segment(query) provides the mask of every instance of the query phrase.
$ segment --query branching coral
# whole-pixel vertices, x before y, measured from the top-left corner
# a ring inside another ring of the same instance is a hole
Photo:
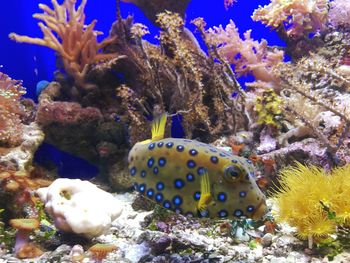
[[[244,34],[244,39],[241,39],[237,28],[232,19],[225,29],[221,26],[212,28],[208,30],[208,35],[209,43],[217,48],[220,55],[227,59],[229,63],[235,65],[235,70],[238,74],[238,76],[250,73],[254,76],[257,82],[262,82],[271,88],[278,89],[279,83],[278,79],[271,71],[272,67],[283,60],[284,52],[276,49],[272,49],[267,46],[266,40],[262,40],[260,43],[251,38],[251,30],[246,31]]]
[[[23,125],[20,118],[24,113],[24,108],[20,101],[22,95],[26,93],[20,81],[14,80],[5,74],[0,72],[0,146],[10,147],[17,146],[22,142]]]
[[[276,220],[280,222],[287,222],[292,226],[297,228],[298,236],[302,238],[309,238],[310,246],[312,243],[312,239],[324,237],[336,232],[336,226],[343,223],[349,219],[350,202],[348,197],[350,193],[350,165],[340,168],[336,168],[329,175],[323,170],[313,166],[311,168],[298,163],[293,167],[289,167],[281,171],[280,176],[280,185],[276,191],[274,197],[277,205]]]
[[[325,28],[328,16],[328,8],[329,0],[271,0],[270,4],[263,7],[260,6],[253,14],[252,18],[256,21],[260,21],[264,24],[275,29],[280,30],[288,36],[288,37],[297,39],[309,33],[314,33]]]
[[[64,0],[63,4],[59,5],[57,1],[53,0],[53,9],[44,4],[39,4],[39,8],[43,10],[43,14],[34,14],[33,17],[43,21],[38,24],[44,35],[43,39],[24,36],[12,33],[8,37],[18,42],[41,45],[48,47],[56,51],[62,58],[66,72],[73,77],[79,86],[83,86],[86,74],[90,65],[96,62],[106,59],[110,59],[116,56],[115,54],[104,54],[99,51],[114,40],[109,37],[98,44],[96,36],[103,33],[94,30],[97,20],[92,21],[89,25],[85,25],[85,17],[84,10],[87,0],[83,0],[78,8],[75,8],[76,0]]]

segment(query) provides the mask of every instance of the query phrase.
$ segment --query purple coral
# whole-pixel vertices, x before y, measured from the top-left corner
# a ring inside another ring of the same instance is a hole
[[[348,0],[334,0],[331,4],[331,8],[329,12],[329,21],[331,25],[335,27],[342,26],[349,27],[350,25],[350,1]]]

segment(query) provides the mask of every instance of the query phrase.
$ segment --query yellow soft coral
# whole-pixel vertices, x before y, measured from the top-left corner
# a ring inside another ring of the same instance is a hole
[[[337,225],[348,222],[350,215],[350,203],[349,199],[350,193],[350,164],[344,167],[336,168],[329,174],[322,169],[313,166],[309,167],[298,163],[294,166],[286,168],[280,173],[280,185],[273,195],[277,205],[276,218],[277,222],[286,222],[297,229],[299,238],[315,238],[324,237],[330,234],[335,233]]]

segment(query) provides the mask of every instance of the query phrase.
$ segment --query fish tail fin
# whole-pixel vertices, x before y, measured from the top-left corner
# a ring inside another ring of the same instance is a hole
[[[152,125],[152,137],[151,141],[157,141],[163,139],[165,134],[165,128],[167,120],[167,113],[163,113],[158,117],[153,120]]]

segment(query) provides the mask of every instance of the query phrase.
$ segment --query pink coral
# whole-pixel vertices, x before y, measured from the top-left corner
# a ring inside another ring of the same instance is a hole
[[[329,12],[329,23],[335,27],[341,26],[345,26],[349,27],[350,25],[350,1],[348,0],[334,0],[331,4],[331,8]]]
[[[23,125],[20,118],[24,113],[24,109],[20,101],[22,95],[25,94],[25,90],[22,86],[22,83],[19,81],[11,79],[9,76],[0,72],[0,146],[10,147],[17,146],[22,142],[22,137]]]
[[[252,17],[254,21],[259,21],[268,26],[278,29],[284,29],[288,37],[299,38],[309,33],[314,33],[325,28],[328,16],[328,8],[329,0],[271,0],[270,4],[263,7],[261,6],[254,12]]]
[[[271,68],[278,63],[283,61],[284,52],[276,49],[272,49],[268,48],[266,40],[262,40],[261,42],[256,41],[251,38],[251,30],[246,31],[244,34],[244,39],[240,38],[238,30],[232,19],[225,29],[221,26],[212,28],[208,30],[209,41],[213,45],[217,47],[219,53],[228,60],[229,63],[235,65],[235,69],[238,75],[244,75],[249,73],[253,74],[257,81],[268,83],[271,87],[277,89],[279,81],[271,72]]]

